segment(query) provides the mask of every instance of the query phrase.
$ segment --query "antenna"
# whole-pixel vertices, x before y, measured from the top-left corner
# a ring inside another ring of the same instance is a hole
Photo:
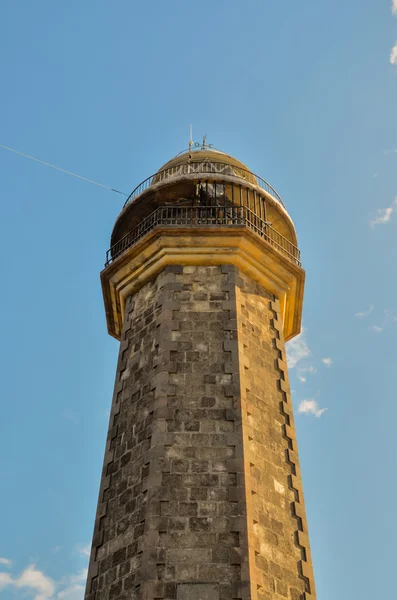
[[[191,150],[193,145],[192,132],[192,126],[190,123],[190,131],[189,148],[189,159],[193,158],[192,157],[191,154]]]

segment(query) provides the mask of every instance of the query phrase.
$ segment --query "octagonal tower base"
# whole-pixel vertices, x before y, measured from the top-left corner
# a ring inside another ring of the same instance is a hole
[[[120,350],[87,584],[86,600],[236,600],[315,600],[315,592],[284,345],[283,320],[289,286],[280,286],[280,298],[260,279],[235,264],[169,264],[155,270],[150,277],[132,286],[139,274],[127,260],[121,281],[129,281],[129,288],[116,280],[118,268],[106,275],[105,289],[113,315],[107,317],[120,324]]]

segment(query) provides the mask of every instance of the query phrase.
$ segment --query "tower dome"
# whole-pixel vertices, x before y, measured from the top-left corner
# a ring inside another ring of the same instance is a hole
[[[215,205],[226,204],[232,206],[243,206],[263,221],[268,223],[284,238],[294,246],[297,246],[297,237],[293,223],[280,196],[268,182],[254,173],[241,161],[221,151],[206,147],[200,147],[200,149],[181,152],[162,166],[157,172],[140,183],[129,196],[115,223],[111,238],[111,246],[117,250],[117,244],[134,229],[161,206],[183,205],[187,206],[205,202]]]

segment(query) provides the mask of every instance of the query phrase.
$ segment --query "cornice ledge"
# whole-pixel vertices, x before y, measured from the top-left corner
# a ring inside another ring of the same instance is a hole
[[[115,339],[120,339],[123,323],[125,302],[127,297],[138,290],[168,265],[209,265],[232,264],[271,293],[280,299],[285,341],[300,333],[305,272],[275,249],[267,242],[243,226],[234,228],[224,227],[203,229],[181,228],[175,230],[156,228],[102,271],[101,276],[108,331]]]

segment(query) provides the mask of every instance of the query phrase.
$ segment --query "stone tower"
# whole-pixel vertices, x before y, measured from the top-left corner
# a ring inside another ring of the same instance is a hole
[[[85,600],[312,600],[316,599],[284,343],[300,332],[304,279],[294,226],[276,190],[235,159],[204,145],[178,155],[133,191],[116,221],[104,270],[101,274],[108,330],[121,343],[92,546]]]

